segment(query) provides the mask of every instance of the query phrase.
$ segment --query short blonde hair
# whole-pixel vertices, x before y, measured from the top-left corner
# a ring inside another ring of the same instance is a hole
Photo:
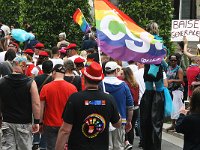
[[[155,22],[153,22],[147,25],[147,31],[151,33],[152,34],[157,34],[158,36],[159,32],[159,27],[157,23]]]

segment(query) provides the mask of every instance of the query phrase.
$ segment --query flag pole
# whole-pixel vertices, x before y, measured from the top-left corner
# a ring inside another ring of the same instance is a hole
[[[103,72],[103,68],[102,63],[100,50],[99,43],[98,44],[98,52],[99,58],[99,62],[102,68],[102,74]],[[105,84],[103,80],[102,79],[102,84],[103,92],[106,93]]]

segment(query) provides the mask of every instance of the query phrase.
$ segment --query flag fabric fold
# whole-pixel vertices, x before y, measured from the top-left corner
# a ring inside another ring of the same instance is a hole
[[[73,16],[73,18],[74,22],[78,24],[83,32],[87,32],[90,28],[90,26],[86,20],[83,14],[79,8],[75,11],[75,12]]]
[[[146,64],[160,64],[166,53],[167,52],[163,49],[163,45],[162,40],[153,39],[155,37],[140,27],[129,17],[108,1],[106,0],[94,0],[95,8],[95,16],[97,33],[98,39],[98,43],[101,50],[103,52],[115,59],[120,60],[127,61],[131,61],[129,60],[140,62]]]

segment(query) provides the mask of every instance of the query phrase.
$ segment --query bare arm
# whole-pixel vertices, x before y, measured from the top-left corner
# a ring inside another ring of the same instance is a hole
[[[126,121],[125,131],[128,132],[130,131],[132,127],[132,122],[131,124],[133,114],[133,110],[132,109],[128,109],[127,122]]]
[[[33,79],[33,81],[31,85],[30,93],[31,93],[32,104],[32,108],[34,119],[40,119],[40,101],[37,87],[36,83]]]
[[[132,120],[133,113],[133,109],[128,109],[127,122],[131,122]]]
[[[43,122],[44,111],[45,105],[45,101],[40,101],[40,122]]]
[[[183,53],[190,58],[195,57],[193,56],[197,56],[190,53],[187,51],[188,47],[188,42],[186,37],[184,35],[183,39],[184,43],[184,49]]]
[[[165,79],[163,79],[164,85],[164,87],[168,87],[168,82],[167,78]]]
[[[74,125],[63,122],[63,124],[60,129],[58,135],[57,139],[56,144],[55,150],[63,150],[65,146],[65,144],[69,143],[68,142],[68,141],[70,134],[71,131],[73,126]]]

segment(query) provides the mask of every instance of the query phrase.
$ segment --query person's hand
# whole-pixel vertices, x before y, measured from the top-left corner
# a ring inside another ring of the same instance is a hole
[[[184,44],[188,44],[188,40],[187,40],[186,36],[183,36],[183,40]]]
[[[64,149],[64,150],[68,150],[68,144],[65,144]]]
[[[125,126],[125,130],[127,133],[132,129],[132,125],[131,122],[127,122]]]
[[[196,86],[194,85],[199,85],[200,83],[195,81],[194,81],[190,84],[192,85]]]
[[[186,106],[182,106],[180,110],[180,113],[186,115],[188,115],[186,114],[190,111],[188,110],[186,110],[185,107]]]
[[[39,132],[39,124],[33,124],[32,127],[32,133],[36,133]]]
[[[10,35],[6,35],[5,38],[7,39],[11,39],[11,36]]]

